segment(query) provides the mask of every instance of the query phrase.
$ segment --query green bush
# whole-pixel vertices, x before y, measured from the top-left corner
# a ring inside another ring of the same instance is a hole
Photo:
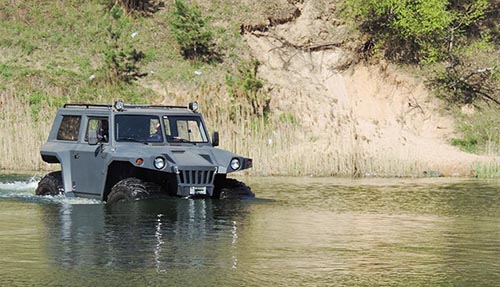
[[[175,0],[174,7],[169,16],[169,26],[176,41],[180,46],[184,58],[189,59],[198,59],[207,62],[211,62],[217,58],[214,50],[212,29],[208,24],[207,18],[202,17],[200,9],[195,6],[191,7],[185,4],[184,0]]]

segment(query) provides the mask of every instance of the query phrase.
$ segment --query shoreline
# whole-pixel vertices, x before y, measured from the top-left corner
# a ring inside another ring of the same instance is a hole
[[[273,174],[257,174],[249,173],[241,174],[233,173],[228,176],[232,178],[244,179],[261,178],[259,179],[274,178],[288,179],[325,180],[335,180],[358,181],[368,181],[372,180],[376,181],[383,180],[420,180],[427,179],[431,180],[448,179],[466,180],[485,179],[500,179],[500,174],[496,176],[490,177],[466,176],[448,176],[440,174],[433,174],[426,176],[370,176],[344,176],[336,175],[338,176],[318,175],[295,175]],[[0,169],[0,176],[22,176],[41,177],[50,172],[58,170],[59,169],[41,170],[24,170]]]

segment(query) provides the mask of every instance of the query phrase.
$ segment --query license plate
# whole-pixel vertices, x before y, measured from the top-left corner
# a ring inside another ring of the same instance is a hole
[[[207,191],[206,193],[206,187],[190,187],[190,195],[206,195]]]

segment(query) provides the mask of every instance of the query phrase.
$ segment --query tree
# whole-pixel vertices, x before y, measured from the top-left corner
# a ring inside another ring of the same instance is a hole
[[[195,6],[191,7],[185,4],[183,0],[175,0],[174,4],[174,8],[170,14],[169,21],[169,26],[173,34],[174,38],[180,46],[182,51],[182,55],[187,59],[199,59],[208,62],[214,59],[214,55],[216,54],[213,49],[213,34],[210,27],[207,23],[207,19],[202,17],[200,9]]]

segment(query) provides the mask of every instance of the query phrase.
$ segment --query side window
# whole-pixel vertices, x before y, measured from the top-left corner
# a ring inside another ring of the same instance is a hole
[[[80,127],[81,120],[81,116],[63,116],[63,119],[59,128],[57,135],[57,140],[76,141],[78,140],[78,135]]]
[[[106,118],[90,118],[88,122],[87,129],[85,137],[85,141],[88,141],[89,132],[91,131],[95,131],[100,142],[108,142],[109,140],[109,132],[108,119]]]

